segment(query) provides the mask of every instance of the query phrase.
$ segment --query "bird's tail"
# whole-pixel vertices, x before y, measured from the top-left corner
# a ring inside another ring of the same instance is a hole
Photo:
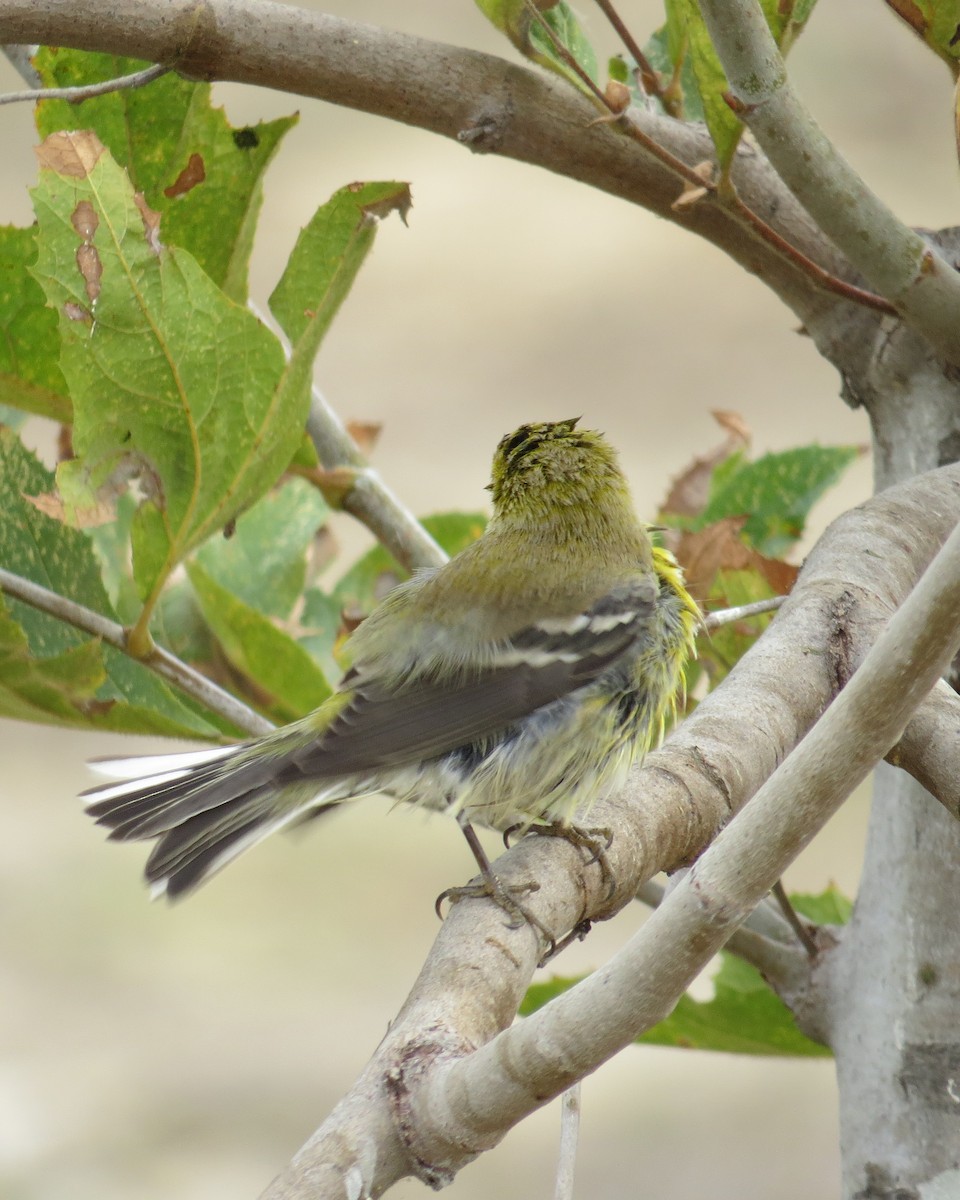
[[[153,895],[174,898],[195,888],[250,846],[255,845],[274,831],[336,803],[334,798],[325,806],[325,791],[333,795],[335,785],[295,778],[283,780],[283,755],[264,753],[263,742],[153,756],[104,759],[94,761],[95,770],[115,780],[84,792],[87,810],[115,841],[157,839],[144,870]]]

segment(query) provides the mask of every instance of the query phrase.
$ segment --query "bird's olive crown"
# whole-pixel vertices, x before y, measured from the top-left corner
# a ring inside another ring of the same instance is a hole
[[[584,502],[595,491],[610,487],[612,481],[623,482],[613,449],[598,431],[576,429],[578,418],[549,423],[527,424],[501,439],[494,456],[490,489],[496,510],[521,502],[535,502],[538,495],[553,502]]]

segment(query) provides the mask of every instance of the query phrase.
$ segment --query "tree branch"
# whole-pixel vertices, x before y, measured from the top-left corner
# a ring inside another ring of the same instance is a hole
[[[956,818],[960,818],[960,745],[957,740],[960,729],[960,697],[947,683],[940,681],[908,726],[899,742],[886,757],[887,761],[906,770]]]
[[[339,505],[368,528],[402,566],[410,570],[441,565],[447,560],[444,552],[366,460],[340,419],[315,386],[306,428],[325,471],[348,469],[351,481]]]
[[[146,657],[137,657],[131,654],[127,642],[126,632],[122,626],[98,613],[0,567],[0,591],[101,640],[137,661],[212,711],[251,735],[260,736],[274,728],[269,722],[201,674],[161,647],[155,645]]]
[[[777,172],[821,228],[874,289],[897,306],[908,324],[925,337],[948,363],[960,364],[960,275],[925,239],[902,223],[865,184],[820,129],[793,89],[781,56],[757,0],[700,0],[700,7],[729,82],[737,115],[747,124]]]
[[[43,42],[126,54],[172,66],[189,78],[231,80],[315,97],[426,129],[468,145],[474,151],[498,154],[547,168],[634,202],[709,239],[773,288],[805,323],[843,303],[821,289],[798,265],[758,238],[741,218],[709,199],[678,212],[672,208],[681,191],[680,175],[620,129],[592,122],[596,111],[574,88],[542,73],[489,55],[265,0],[110,0],[0,0],[0,39]],[[753,212],[783,235],[785,240],[832,275],[849,275],[848,263],[830,245],[761,155],[752,148],[740,151],[734,174],[738,191]],[[688,169],[714,156],[706,128],[632,108],[628,123]]]
[[[810,984],[811,966],[810,959],[782,914],[768,897],[756,907],[724,944],[724,949],[757,969],[779,995],[792,997],[805,991]],[[636,898],[656,909],[662,904],[670,890],[651,880],[644,883],[638,891]],[[685,872],[678,872],[670,878],[679,882]]]
[[[619,886],[609,902],[600,872],[564,843],[526,838],[498,861],[496,871],[509,886],[534,878],[541,886],[524,901],[548,928],[570,928],[587,917],[607,916],[634,895],[643,878],[694,859],[730,814],[740,809],[829,706],[800,753],[792,755],[744,816],[732,824],[635,940],[597,975],[485,1046],[510,1024],[541,951],[533,928],[507,929],[495,905],[471,900],[454,905],[404,1007],[358,1082],[265,1196],[271,1200],[376,1195],[406,1173],[440,1186],[467,1160],[499,1141],[510,1125],[588,1071],[672,1007],[678,995],[736,924],[742,921],[856,780],[889,748],[960,639],[960,534],[953,534],[948,555],[892,621],[849,686],[830,704],[844,679],[845,647],[851,615],[895,610],[960,520],[960,467],[953,465],[892,489],[834,522],[807,560],[793,593],[771,625],[718,690],[708,696],[661,750],[650,755],[616,800],[596,805],[590,817],[611,830],[610,861]]]

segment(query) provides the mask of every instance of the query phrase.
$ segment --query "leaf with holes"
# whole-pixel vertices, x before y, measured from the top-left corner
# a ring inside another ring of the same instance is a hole
[[[164,240],[189,250],[209,277],[237,302],[246,302],[248,265],[261,204],[264,174],[284,135],[297,121],[296,115],[244,127],[231,127],[222,109],[211,106],[211,84],[186,80],[172,71],[139,89],[120,89],[76,104],[60,100],[41,100],[37,106],[37,128],[43,137],[60,130],[91,129],[127,172],[135,190],[143,193],[150,208],[160,213]],[[149,64],[120,56],[42,46],[34,61],[45,86],[62,87],[101,82],[141,69]]]
[[[192,549],[262,495],[288,463],[301,438],[309,402],[309,380],[301,362],[293,373],[276,338],[247,310],[226,297],[185,250],[163,247],[158,222],[94,133],[53,133],[39,149],[40,180],[33,194],[39,224],[40,250],[34,273],[59,316],[62,368],[75,405],[74,462],[68,466],[75,500],[82,470],[91,498],[137,474],[146,497],[133,519],[134,575],[141,595],[151,608],[172,568]]]

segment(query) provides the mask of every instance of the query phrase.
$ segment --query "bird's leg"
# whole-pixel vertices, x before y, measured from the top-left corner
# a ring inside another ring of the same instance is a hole
[[[489,897],[510,917],[510,928],[519,928],[525,923],[530,925],[544,937],[548,944],[547,957],[552,954],[556,945],[555,937],[540,921],[511,894],[532,892],[539,889],[539,883],[533,882],[507,888],[496,875],[475,831],[467,818],[461,812],[457,820],[479,868],[483,882],[445,889],[437,898],[435,905],[437,915],[442,917],[441,906],[445,899],[455,903],[463,899]]]

